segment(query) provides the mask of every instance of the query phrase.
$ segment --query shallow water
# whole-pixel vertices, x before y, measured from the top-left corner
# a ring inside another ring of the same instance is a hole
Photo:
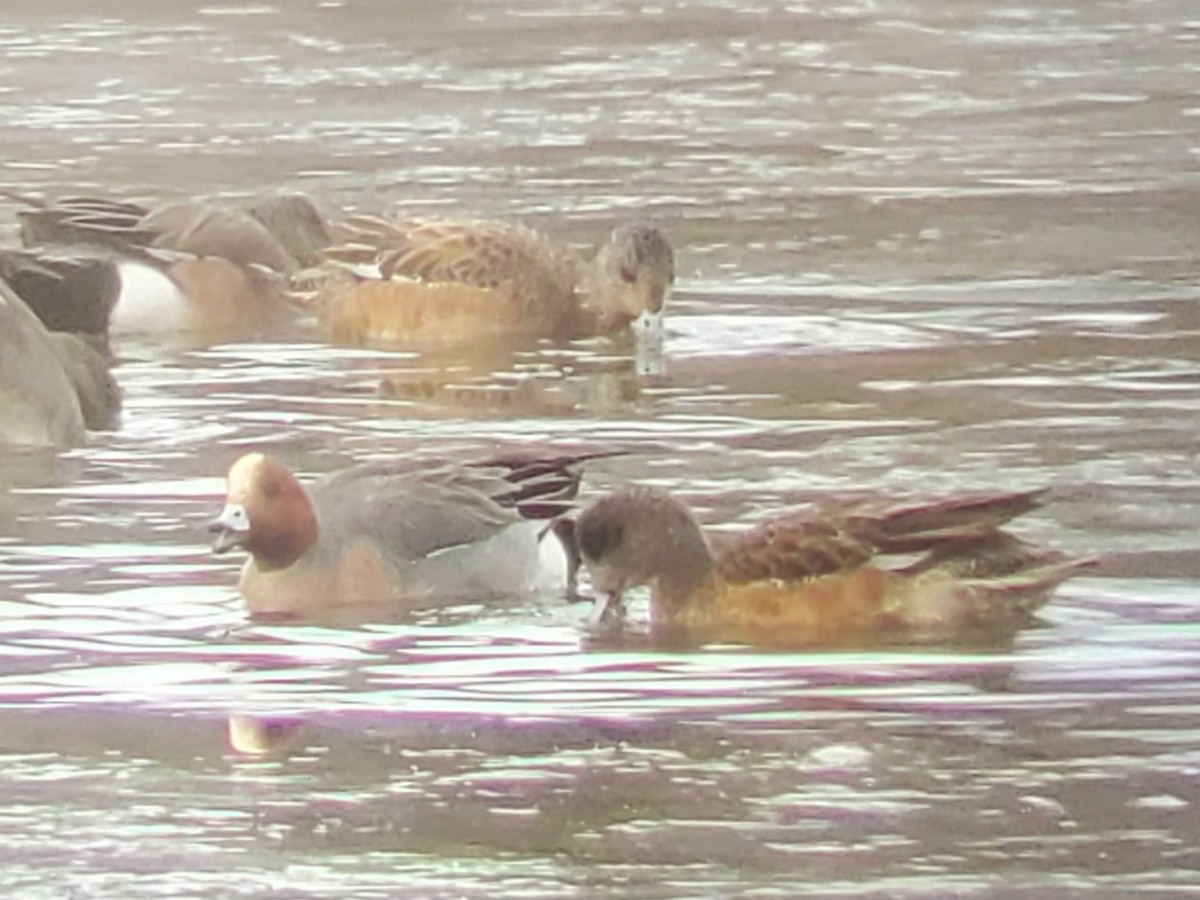
[[[0,527],[0,891],[12,896],[676,896],[1178,896],[1200,888],[1200,612],[1199,318],[1195,286],[1200,206],[1200,18],[1185,0],[1018,2],[562,2],[154,3],[7,0],[0,24],[0,184],[20,191],[162,197],[300,187],[335,209],[458,209],[553,224],[572,241],[596,241],[615,220],[644,213],[670,230],[680,270],[661,374],[639,376],[625,348],[601,342],[437,354],[331,348],[300,332],[268,342],[186,348],[127,341],[120,346],[125,425],[74,452],[6,454]],[[245,447],[271,447],[307,474],[409,450],[447,453],[542,439],[622,446],[639,452],[590,466],[586,497],[631,479],[679,489],[714,522],[744,522],[781,504],[870,487],[902,492],[1051,485],[1051,503],[1021,526],[1022,535],[1104,561],[1060,590],[1037,627],[1003,648],[770,654],[723,646],[688,651],[587,637],[583,610],[551,597],[428,609],[409,616],[301,624],[250,622],[234,587],[237,561],[210,557],[203,527],[219,508],[224,468]],[[264,721],[287,752],[258,761],[229,749],[228,716]]]

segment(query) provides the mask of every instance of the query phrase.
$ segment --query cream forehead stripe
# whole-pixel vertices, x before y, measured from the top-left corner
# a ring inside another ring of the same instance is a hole
[[[228,484],[231,490],[238,488],[244,488],[256,480],[259,472],[266,462],[265,454],[257,452],[244,455],[233,464],[228,473]]]

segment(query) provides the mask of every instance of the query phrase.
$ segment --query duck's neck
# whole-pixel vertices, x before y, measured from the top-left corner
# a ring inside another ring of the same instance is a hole
[[[246,549],[252,554],[255,565],[260,571],[269,572],[288,568],[299,561],[317,541],[319,530],[315,511],[307,496],[299,494],[287,507],[287,522],[281,527],[277,527],[256,535],[253,540],[245,544]]]
[[[579,262],[578,269],[576,295],[578,300],[580,317],[587,320],[585,334],[609,334],[618,332],[628,327],[633,318],[622,310],[615,308],[606,286],[608,282],[604,261],[598,255],[595,259]]]
[[[301,544],[288,536],[281,536],[263,541],[256,546],[253,551],[253,557],[255,565],[260,571],[267,572],[282,570],[294,565],[305,553],[307,546],[301,549]]]
[[[672,621],[686,611],[706,606],[715,598],[717,587],[714,558],[707,540],[697,524],[691,521],[693,527],[663,534],[665,541],[658,572],[651,585],[655,618]]]

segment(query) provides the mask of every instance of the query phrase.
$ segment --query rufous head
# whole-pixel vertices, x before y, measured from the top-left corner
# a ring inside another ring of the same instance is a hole
[[[226,506],[209,528],[216,536],[213,551],[220,554],[239,546],[250,553],[261,570],[285,568],[300,558],[317,539],[316,516],[307,492],[285,465],[268,455],[256,452],[244,455],[233,464],[228,472]]]

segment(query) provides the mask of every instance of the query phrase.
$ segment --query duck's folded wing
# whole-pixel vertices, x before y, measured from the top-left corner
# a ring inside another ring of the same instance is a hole
[[[857,500],[853,503],[821,506],[807,511],[790,512],[770,519],[748,532],[720,541],[717,564],[719,574],[728,581],[799,580],[851,570],[881,555],[938,553],[954,555],[960,545],[989,537],[1014,518],[1038,506],[1045,489],[1031,491],[963,494],[931,501],[899,501]]]
[[[995,533],[1005,524],[1039,506],[1047,490],[1043,488],[1021,492],[989,492],[967,493],[926,501],[859,502],[828,513],[831,519],[838,522],[839,527],[881,552],[888,553],[925,552],[945,544],[982,538]]]
[[[515,506],[526,519],[553,519],[572,511],[582,477],[582,466],[588,461],[624,455],[624,450],[604,450],[549,454],[544,452],[511,450],[472,464],[471,468],[487,470],[491,475],[503,477],[502,493],[493,495],[501,504]]]
[[[482,287],[495,288],[515,278],[522,267],[530,262],[526,241],[521,240],[522,229],[501,227],[496,224],[473,220],[453,221],[415,219],[396,224],[397,242],[391,250],[381,257],[380,266],[385,278],[397,275],[432,282],[446,281]]]
[[[141,224],[156,233],[155,245],[200,257],[218,257],[245,266],[260,266],[274,272],[289,272],[296,267],[296,263],[265,225],[245,211],[200,202],[186,201],[160,207],[145,217]]]
[[[338,229],[343,249],[334,251],[333,257],[361,262],[366,251],[373,248],[382,278],[399,277],[434,283],[449,282],[485,288],[496,288],[538,280],[570,290],[575,285],[577,261],[569,249],[545,235],[516,223],[477,219],[449,219],[422,217],[392,220],[361,216],[349,220]]]
[[[66,197],[50,203],[31,204],[31,208],[19,211],[22,241],[27,247],[66,243],[103,246],[124,250],[151,244],[158,235],[158,231],[142,222],[148,210],[140,204],[100,198]]]
[[[714,543],[717,554],[716,569],[721,579],[733,583],[745,583],[770,580],[797,581],[851,570],[869,561],[873,555],[870,546],[838,528],[836,523],[821,520],[804,513],[792,513],[772,518],[751,530],[734,536],[717,538]]]
[[[517,509],[500,504],[492,495],[495,479],[465,470],[424,472],[397,471],[384,464],[346,470],[314,486],[312,493],[318,512],[323,541],[335,546],[353,540],[367,539],[376,544],[384,556],[397,563],[413,562],[450,548],[488,540],[504,528],[523,520]]]

